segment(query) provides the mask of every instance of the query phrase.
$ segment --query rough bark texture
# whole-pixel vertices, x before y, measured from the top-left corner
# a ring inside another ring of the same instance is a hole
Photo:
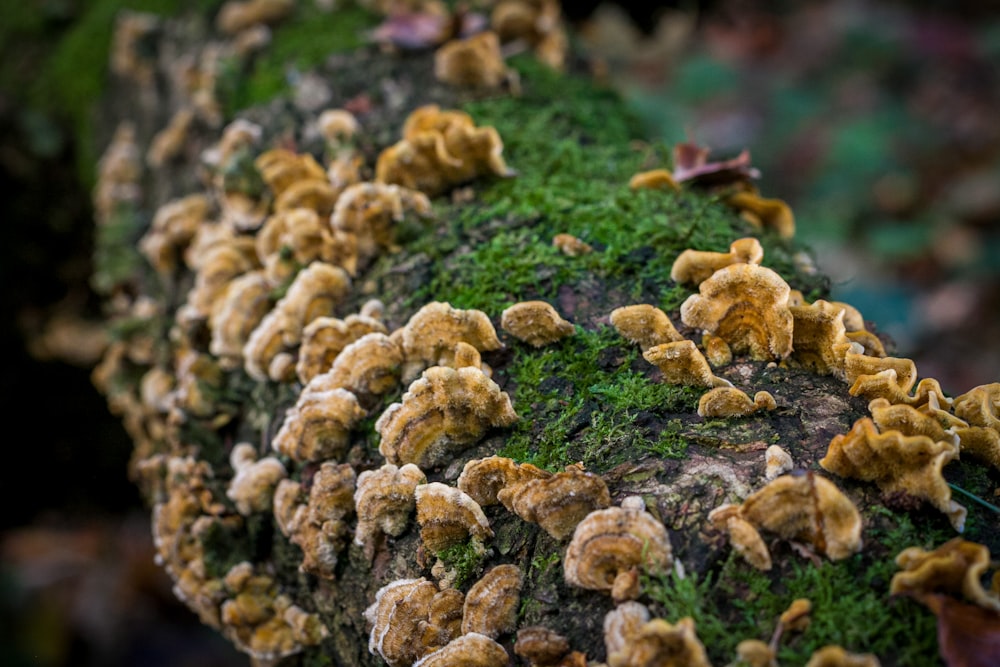
[[[660,304],[685,336],[700,342],[700,333],[681,326],[676,307],[688,293],[668,280],[672,258],[685,247],[720,250],[751,229],[733,213],[704,194],[628,193],[627,173],[655,165],[655,149],[629,150],[624,141],[641,137],[614,95],[581,80],[566,80],[522,59],[521,96],[453,89],[433,81],[433,53],[391,54],[368,46],[331,56],[308,77],[299,71],[298,101],[285,97],[236,113],[265,129],[259,150],[279,144],[322,155],[320,139],[302,133],[321,108],[361,108],[359,146],[370,170],[379,151],[396,140],[405,115],[423,103],[468,108],[473,115],[523,108],[523,116],[501,131],[509,164],[538,189],[485,178],[471,184],[471,197],[438,197],[432,224],[408,229],[397,252],[382,256],[353,281],[356,290],[336,314],[354,313],[371,296],[383,300],[388,329],[398,329],[424,302],[447,299],[455,307],[483,309],[498,328],[502,307],[522,300],[546,299],[578,328],[575,335],[537,351],[501,332],[504,349],[482,356],[522,420],[512,428],[494,430],[442,468],[425,470],[429,480],[454,484],[466,460],[499,453],[557,470],[577,460],[606,480],[614,503],[641,494],[649,510],[668,527],[675,557],[687,575],[644,573],[641,601],[670,622],[693,615],[715,665],[727,663],[739,639],[768,639],[781,611],[795,597],[814,597],[814,628],[789,640],[781,655],[795,665],[817,647],[838,642],[854,652],[875,651],[885,664],[937,664],[930,614],[908,600],[888,599],[891,560],[902,547],[936,545],[952,531],[943,515],[908,498],[883,498],[874,485],[834,479],[863,512],[865,550],[839,563],[805,557],[788,542],[771,541],[775,568],[767,574],[752,570],[707,521],[708,512],[726,502],[738,502],[764,484],[764,450],[773,443],[786,447],[798,467],[817,472],[830,441],[868,413],[864,400],[850,396],[843,381],[786,365],[738,359],[715,372],[751,394],[766,389],[776,398],[777,410],[737,420],[705,420],[695,413],[699,390],[658,386],[659,372],[607,324],[612,309],[634,303]],[[390,580],[431,576],[436,556],[423,551],[415,522],[400,537],[381,540],[370,563],[360,548],[350,544],[341,553],[333,580],[300,573],[301,551],[281,534],[268,512],[240,519],[225,496],[229,450],[239,441],[257,442],[262,456],[302,386],[254,382],[241,369],[227,372],[213,394],[215,414],[183,416],[179,424],[157,430],[148,423],[132,426],[137,437],[136,465],[156,455],[191,453],[213,467],[212,495],[233,521],[202,536],[208,577],[222,577],[232,565],[247,559],[272,573],[282,592],[307,611],[317,613],[331,633],[322,643],[286,660],[288,664],[375,665],[363,611]],[[605,660],[601,623],[614,604],[609,595],[565,585],[561,561],[566,546],[499,506],[484,508],[495,534],[484,556],[450,555],[463,591],[495,563],[516,563],[525,573],[517,626],[543,625],[562,634],[591,660]],[[160,317],[141,321],[111,318],[121,342],[149,341],[155,351],[143,361],[126,359],[115,371],[110,395],[139,400],[138,379],[152,366],[176,374],[169,333],[176,308],[183,303],[193,277],[186,267],[162,282],[136,256],[121,265],[102,264],[97,270],[110,302],[152,294],[160,306]],[[116,79],[104,107],[106,120],[133,120],[143,148],[183,102],[168,74],[183,53],[203,57],[211,33],[203,17],[163,22],[148,44],[158,83],[143,88]],[[198,119],[175,159],[142,175],[141,194],[117,240],[104,231],[104,249],[135,243],[160,204],[205,188],[198,155],[219,139],[221,127]],[[765,234],[765,262],[813,299],[824,296],[823,278],[795,269],[795,244]],[[353,436],[347,460],[358,472],[382,465],[373,419],[403,391],[388,394]],[[965,460],[948,466],[948,479],[984,495],[996,486],[996,470]],[[595,245],[596,255],[570,259],[552,251],[548,240],[575,224],[574,232]],[[971,504],[967,535],[999,549],[995,516]],[[617,183],[613,202],[594,202],[591,184],[575,182],[596,175]],[[286,460],[292,478],[308,481],[316,467]],[[154,483],[140,478],[150,503],[162,502]],[[601,225],[613,214],[625,222],[614,236]],[[498,637],[516,663],[513,632]],[[547,170],[521,168],[545,152]],[[546,147],[534,121],[557,133]],[[522,252],[527,266],[506,261]],[[602,144],[618,140],[617,154]]]

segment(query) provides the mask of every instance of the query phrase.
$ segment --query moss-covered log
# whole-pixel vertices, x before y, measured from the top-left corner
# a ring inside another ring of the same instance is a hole
[[[329,632],[310,635],[283,664],[377,665],[365,612],[382,586],[399,579],[444,579],[464,593],[495,564],[515,564],[524,575],[515,627],[542,625],[568,638],[569,646],[594,661],[606,660],[602,624],[615,605],[610,594],[567,585],[562,567],[567,545],[497,504],[483,507],[494,536],[428,554],[413,516],[397,536],[381,536],[369,551],[352,541],[356,520],[348,509],[328,535],[336,555],[323,576],[300,570],[304,555],[268,508],[240,514],[230,495],[233,446],[248,441],[263,458],[304,386],[298,379],[258,381],[211,352],[211,323],[184,315],[197,272],[184,258],[195,233],[169,241],[159,273],[137,248],[161,206],[186,195],[209,194],[205,225],[222,226],[220,192],[238,193],[267,202],[268,193],[252,160],[276,145],[326,161],[332,157],[314,123],[322,108],[350,108],[361,124],[352,144],[369,179],[380,152],[397,141],[407,114],[425,103],[460,110],[499,132],[513,177],[481,177],[434,198],[431,218],[408,217],[397,225],[393,242],[351,279],[351,291],[332,314],[343,319],[379,298],[386,331],[398,331],[423,305],[436,301],[484,312],[498,329],[503,348],[481,353],[495,383],[509,396],[519,419],[511,426],[494,428],[441,465],[426,466],[426,480],[453,486],[467,461],[497,454],[555,472],[575,463],[604,479],[614,505],[636,494],[669,532],[675,566],[664,571],[639,571],[638,601],[671,623],[690,616],[713,664],[728,664],[742,639],[769,640],[781,614],[796,597],[812,600],[812,622],[804,632],[785,636],[777,655],[782,664],[803,664],[816,649],[831,644],[878,655],[885,665],[938,665],[933,616],[915,601],[888,596],[896,553],[909,546],[934,547],[956,535],[945,514],[904,493],[885,494],[874,484],[838,478],[819,467],[831,440],[868,414],[866,399],[850,395],[846,381],[789,364],[738,357],[713,372],[748,393],[767,390],[778,408],[734,420],[698,416],[702,388],[673,386],[608,321],[614,308],[649,303],[665,311],[684,337],[701,343],[701,332],[683,324],[678,308],[695,290],[670,280],[671,265],[684,249],[725,251],[734,239],[756,235],[764,246],[764,262],[810,302],[829,294],[799,243],[753,226],[709,192],[629,189],[633,173],[670,164],[668,148],[644,142],[641,130],[615,93],[578,74],[555,72],[526,53],[508,59],[519,83],[515,90],[475,91],[437,82],[432,49],[396,54],[358,43],[358,31],[377,19],[356,8],[326,16],[302,7],[259,55],[243,59],[227,50],[205,14],[158,19],[132,52],[137,70],[115,75],[103,109],[105,134],[132,122],[135,141],[117,144],[132,172],[120,174],[99,227],[96,285],[106,296],[114,342],[95,377],[137,442],[131,471],[151,505],[159,548],[183,598],[208,622],[221,628],[240,648],[266,659],[265,625],[290,606],[316,617]],[[765,450],[776,443],[788,451],[796,467],[832,479],[862,511],[863,549],[834,562],[807,546],[767,536],[774,567],[758,572],[735,552],[707,515],[725,502],[738,503],[765,484]],[[528,300],[545,300],[576,327],[574,334],[537,349],[499,329],[503,309]],[[383,465],[376,420],[408,388],[403,384],[371,398],[336,460],[358,475]],[[207,166],[205,151],[218,145],[223,126],[237,118],[256,124],[262,136],[221,170]],[[946,480],[973,494],[989,498],[997,484],[998,470],[965,457],[944,469]],[[202,105],[164,160],[143,161],[155,135],[193,99]],[[997,515],[970,501],[964,536],[1000,551]],[[281,456],[281,463],[307,496],[321,465]],[[551,243],[560,232],[583,239],[594,251],[574,257]],[[293,267],[265,298],[274,306],[300,265]],[[514,631],[496,636],[516,665]],[[291,54],[307,45],[317,62],[296,62]],[[257,587],[232,568],[250,562]],[[273,605],[252,614],[252,593]],[[213,78],[202,90],[192,74]]]

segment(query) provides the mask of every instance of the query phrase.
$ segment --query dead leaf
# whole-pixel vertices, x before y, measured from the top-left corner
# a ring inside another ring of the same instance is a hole
[[[963,602],[944,594],[929,593],[916,598],[937,615],[939,650],[942,658],[949,667],[996,667],[1000,658],[1000,613],[975,605]]]
[[[744,150],[736,157],[728,160],[709,162],[708,159],[711,149],[699,146],[692,142],[680,142],[673,147],[673,178],[678,183],[687,181],[700,186],[716,186],[749,181],[760,177],[759,170],[751,166],[749,150]]]

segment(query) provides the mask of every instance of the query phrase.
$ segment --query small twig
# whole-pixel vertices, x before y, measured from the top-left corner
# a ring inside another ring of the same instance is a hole
[[[990,503],[962,488],[954,484],[949,482],[948,486],[954,490],[977,502],[992,511],[996,513],[1000,514],[1000,508]]]

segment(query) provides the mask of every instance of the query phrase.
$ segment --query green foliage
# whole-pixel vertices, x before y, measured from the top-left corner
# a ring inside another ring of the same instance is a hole
[[[437,553],[437,557],[443,562],[448,570],[454,570],[456,574],[454,581],[454,587],[461,589],[465,584],[476,580],[482,572],[482,564],[487,555],[487,551],[483,547],[475,538],[471,538],[465,542],[451,546]]]

